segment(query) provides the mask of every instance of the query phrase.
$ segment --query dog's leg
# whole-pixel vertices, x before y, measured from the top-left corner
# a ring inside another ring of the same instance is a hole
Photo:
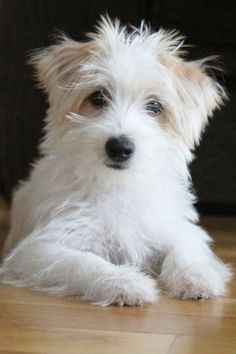
[[[115,265],[92,253],[76,250],[50,242],[35,241],[31,242],[30,238],[25,240],[16,247],[4,261],[0,270],[0,282],[16,286],[25,287],[29,287],[57,295],[81,295],[86,299],[104,306],[109,304],[128,305],[130,306],[141,305],[146,302],[155,302],[157,295],[157,290],[155,286],[155,281],[131,266],[121,265]]]
[[[168,251],[162,265],[161,273],[159,278],[160,282],[168,292],[170,296],[179,297],[184,299],[191,298],[196,299],[207,298],[211,298],[225,294],[226,290],[226,286],[231,277],[231,272],[229,267],[222,262],[214,255],[209,246],[210,239],[206,232],[198,226],[186,221],[176,230],[169,230],[169,234],[167,234],[168,244]]]

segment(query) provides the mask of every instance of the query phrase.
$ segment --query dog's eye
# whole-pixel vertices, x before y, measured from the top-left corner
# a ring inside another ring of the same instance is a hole
[[[103,91],[99,91],[99,90],[94,92],[89,96],[89,100],[92,105],[96,107],[103,107],[107,105],[107,94]]]
[[[163,109],[162,105],[158,100],[154,99],[150,100],[146,105],[146,109],[150,114],[155,115],[159,114]]]

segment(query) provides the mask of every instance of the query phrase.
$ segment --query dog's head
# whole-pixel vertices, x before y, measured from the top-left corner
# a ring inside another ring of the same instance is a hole
[[[37,70],[37,75],[41,85],[47,91],[50,106],[47,119],[47,134],[42,149],[55,153],[60,153],[78,169],[81,176],[87,177],[115,173],[119,175],[136,171],[147,170],[152,166],[163,167],[163,163],[176,159],[179,149],[185,158],[199,141],[203,130],[214,109],[222,104],[226,96],[222,86],[207,74],[208,60],[188,61],[184,59],[182,48],[183,38],[176,33],[160,30],[154,33],[144,24],[138,29],[128,31],[126,27],[121,27],[118,21],[113,22],[103,17],[95,33],[88,34],[88,42],[77,42],[64,37],[55,45],[34,54],[31,61]]]

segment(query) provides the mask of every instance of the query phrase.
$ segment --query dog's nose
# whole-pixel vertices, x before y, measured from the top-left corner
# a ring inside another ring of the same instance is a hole
[[[135,147],[134,143],[128,138],[125,136],[121,136],[119,137],[112,137],[106,142],[105,147],[106,152],[109,157],[114,161],[122,162],[128,160],[132,155],[134,153]]]

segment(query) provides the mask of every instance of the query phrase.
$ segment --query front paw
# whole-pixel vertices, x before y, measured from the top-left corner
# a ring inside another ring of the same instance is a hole
[[[113,279],[108,279],[104,282],[103,291],[99,294],[94,294],[97,298],[95,303],[99,305],[106,306],[112,304],[123,306],[140,306],[146,303],[154,303],[158,298],[158,291],[156,287],[156,281],[148,276],[138,271],[134,268],[129,266],[119,266],[119,269],[116,275]]]
[[[184,266],[173,262],[172,265],[168,264],[164,265],[160,276],[160,280],[170,296],[185,299],[208,299],[227,294],[226,293],[226,286],[231,277],[231,273],[229,267],[217,260],[211,263],[202,264],[191,264],[187,266]]]

